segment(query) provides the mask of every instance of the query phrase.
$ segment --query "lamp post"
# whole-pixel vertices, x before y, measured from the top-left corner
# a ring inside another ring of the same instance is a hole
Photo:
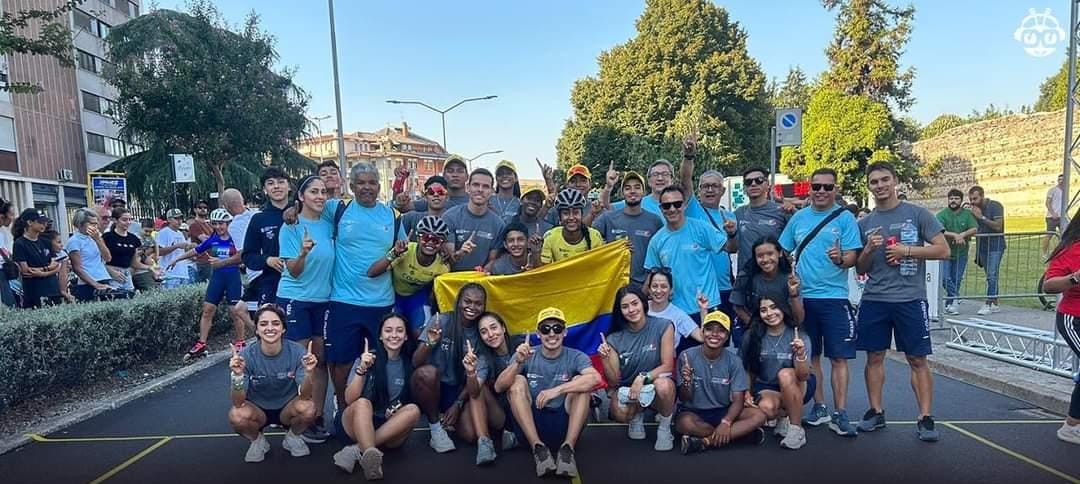
[[[330,114],[321,116],[309,118],[309,120],[315,123],[320,142],[319,145],[319,162],[321,163],[323,160],[323,152],[321,140],[323,133],[321,129],[321,121],[331,118]]]
[[[341,100],[338,67],[338,63],[334,14],[334,4],[333,0],[328,0],[332,55],[332,59],[335,97],[337,125],[338,164],[341,170],[346,169],[344,142],[343,136],[342,117]]]
[[[472,164],[471,166],[472,161],[484,156],[492,154],[498,154],[504,152],[501,150],[496,150],[492,151],[487,151],[479,154],[467,160],[468,164],[468,168],[471,173],[472,170]]]
[[[423,102],[417,101],[387,100],[386,102],[392,104],[412,104],[419,105],[436,112],[441,115],[442,127],[443,149],[449,152],[446,142],[446,128],[445,117],[446,113],[467,102],[487,100],[494,99],[498,97],[497,95],[488,95],[488,96],[464,99],[446,109],[439,109],[431,106]]]

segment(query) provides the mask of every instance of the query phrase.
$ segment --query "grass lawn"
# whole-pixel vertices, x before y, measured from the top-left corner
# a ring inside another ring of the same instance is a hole
[[[1007,248],[999,270],[998,291],[1000,295],[1017,294],[1033,294],[1037,292],[1037,284],[1045,269],[1045,263],[1042,255],[1041,236],[1033,234],[1019,235],[1028,232],[1038,232],[1046,230],[1044,218],[1028,217],[1012,217],[1007,219],[1006,230],[1011,235],[1006,235]],[[969,251],[967,268],[960,290],[960,296],[978,296],[986,294],[986,285],[985,272],[974,263],[976,251],[974,245]],[[1043,309],[1043,304],[1035,297],[1001,299],[1002,304],[1018,307],[1037,309]],[[1051,242],[1051,251],[1058,240],[1056,236]]]

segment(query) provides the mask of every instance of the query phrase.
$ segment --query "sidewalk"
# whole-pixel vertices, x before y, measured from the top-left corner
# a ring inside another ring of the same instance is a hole
[[[1060,414],[1066,414],[1075,383],[1070,379],[955,349],[945,346],[952,336],[948,320],[975,318],[1050,331],[1054,331],[1055,312],[1021,308],[1004,305],[999,313],[982,316],[976,314],[983,301],[968,300],[961,303],[959,316],[947,316],[933,325],[933,354],[930,358],[933,370],[937,373],[947,376],[1033,404]],[[903,355],[892,353],[891,358],[903,362]]]

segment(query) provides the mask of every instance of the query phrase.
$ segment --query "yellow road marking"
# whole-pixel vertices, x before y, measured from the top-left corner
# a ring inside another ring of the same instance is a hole
[[[1021,461],[1045,471],[1074,484],[1080,484],[1080,478],[1072,476],[1017,452],[1007,448],[979,435],[964,429],[948,422],[941,422],[945,426],[977,441],[992,448],[1015,458]]]
[[[91,482],[90,484],[99,484],[112,477],[164,445],[173,439],[170,437],[166,437],[161,439],[156,443],[136,454],[119,465],[113,468],[101,476]]]

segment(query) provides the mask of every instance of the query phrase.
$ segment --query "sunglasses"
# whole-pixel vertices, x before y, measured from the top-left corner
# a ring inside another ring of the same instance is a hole
[[[831,191],[835,188],[835,184],[829,184],[811,183],[811,187],[813,191]]]
[[[561,324],[544,324],[539,326],[538,331],[543,335],[548,335],[553,333],[557,335],[563,333],[565,326]]]
[[[441,196],[446,194],[448,192],[444,188],[440,187],[433,186],[428,188],[425,192],[426,195],[431,196]]]
[[[671,268],[667,267],[661,267],[655,267],[650,269],[649,272],[650,275],[654,275],[659,273],[669,275],[671,274]]]
[[[753,185],[758,185],[763,184],[767,181],[767,177],[757,177],[753,178],[747,178],[744,180],[746,185],[750,186]]]
[[[682,208],[684,204],[684,201],[680,200],[678,201],[668,202],[664,202],[660,204],[663,210],[678,209]]]
[[[446,239],[438,235],[429,233],[420,233],[419,236],[420,241],[424,243],[432,243],[439,244],[444,243]]]

